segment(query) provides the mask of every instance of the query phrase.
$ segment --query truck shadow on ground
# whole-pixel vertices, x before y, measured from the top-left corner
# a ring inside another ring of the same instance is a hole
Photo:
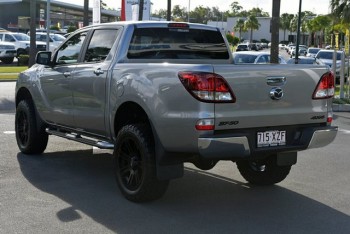
[[[114,178],[112,157],[108,154],[92,155],[91,150],[80,150],[76,151],[70,151],[46,153],[42,155],[30,156],[19,153],[17,157],[22,173],[29,182],[43,192],[51,194],[68,203],[70,207],[60,210],[52,210],[53,214],[62,222],[72,222],[81,218],[80,211],[112,231],[120,233],[350,233],[350,220],[349,216],[319,202],[279,186],[263,187],[252,187],[244,183],[202,171],[186,168],[184,178],[171,181],[169,188],[164,197],[156,201],[143,204],[135,204],[124,199],[117,187]]]

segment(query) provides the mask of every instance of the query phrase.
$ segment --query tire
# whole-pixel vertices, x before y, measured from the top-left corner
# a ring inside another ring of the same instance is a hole
[[[24,49],[18,49],[17,52],[17,57],[21,56],[19,55],[23,55],[30,54],[27,52],[30,52]]]
[[[37,122],[34,106],[31,100],[23,100],[19,102],[19,103],[16,109],[15,123],[16,137],[17,144],[21,152],[25,154],[39,154],[43,153],[46,148],[48,141],[48,135],[42,126],[37,126]]]
[[[268,157],[264,159],[254,160],[242,160],[236,162],[238,170],[245,180],[252,184],[259,185],[272,185],[280,182],[284,180],[290,172],[291,166],[278,166],[276,162],[276,155]]]
[[[2,58],[1,61],[6,64],[12,64],[14,60],[14,57],[5,57],[7,58]]]
[[[161,181],[157,179],[156,172],[156,166],[155,153],[153,139],[150,128],[146,125],[142,124],[131,124],[122,127],[117,136],[115,149],[114,150],[115,163],[116,167],[115,171],[117,183],[124,197],[133,202],[143,202],[155,200],[163,196],[167,189],[169,182],[168,180]]]

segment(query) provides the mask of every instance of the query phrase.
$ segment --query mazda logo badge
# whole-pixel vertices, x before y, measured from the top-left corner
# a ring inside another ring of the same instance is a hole
[[[283,92],[282,88],[278,87],[275,87],[277,88],[273,88],[270,92],[270,95],[271,99],[276,100],[280,100],[283,96]]]

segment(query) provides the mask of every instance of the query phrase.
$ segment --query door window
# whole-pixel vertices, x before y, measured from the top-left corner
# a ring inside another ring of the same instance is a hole
[[[99,62],[104,61],[107,57],[115,41],[118,34],[118,30],[114,29],[105,29],[101,30],[95,30],[92,37],[85,55],[84,62]]]
[[[86,37],[87,33],[88,32],[83,32],[75,35],[66,42],[60,48],[58,51],[56,61],[57,64],[67,64],[76,63],[78,62],[78,58],[81,51],[81,48]]]

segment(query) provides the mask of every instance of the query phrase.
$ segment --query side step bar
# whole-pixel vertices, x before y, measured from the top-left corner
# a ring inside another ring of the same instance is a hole
[[[109,142],[96,140],[97,139],[83,137],[79,134],[73,133],[66,133],[51,129],[47,128],[46,129],[45,131],[49,134],[54,135],[82,143],[100,148],[101,149],[114,149],[114,144],[113,144]]]

